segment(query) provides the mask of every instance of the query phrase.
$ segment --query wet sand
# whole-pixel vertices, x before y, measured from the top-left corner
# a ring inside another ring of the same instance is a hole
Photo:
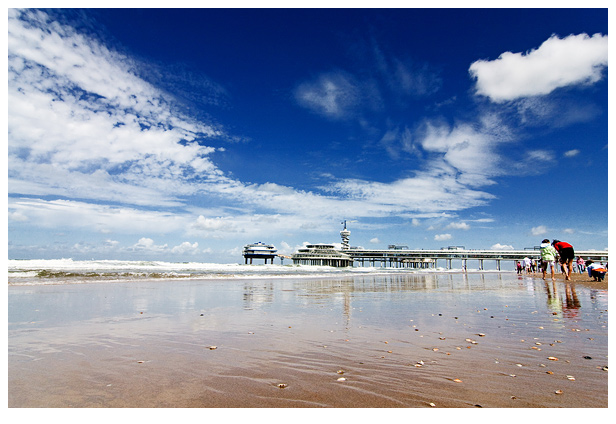
[[[261,408],[604,408],[608,407],[608,340],[607,283],[594,283],[584,274],[571,283],[543,281],[540,276],[488,273],[373,276],[324,279],[169,281],[43,286],[9,287],[8,376],[8,406],[14,408],[170,407]]]
[[[594,281],[593,278],[588,276],[587,272],[581,273],[574,272],[571,277],[571,282],[581,286],[584,286],[599,289],[607,290],[608,286],[608,278],[609,274],[606,273],[604,280],[600,282],[598,281]],[[555,273],[555,281],[565,282],[564,278],[564,274],[560,273]],[[541,271],[536,273],[528,274],[523,274],[523,276],[530,276],[536,278],[543,278]],[[548,272],[546,275],[546,280],[551,281],[551,274]]]

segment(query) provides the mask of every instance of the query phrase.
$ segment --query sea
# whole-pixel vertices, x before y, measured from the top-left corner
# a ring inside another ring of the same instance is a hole
[[[380,274],[447,273],[460,273],[462,269],[446,269],[442,268],[414,270],[407,268],[352,267],[340,268],[325,266],[262,264],[249,265],[188,262],[108,260],[74,260],[70,258],[48,260],[8,260],[8,285],[19,285],[80,284],[98,282],[122,282],[154,280],[223,279],[249,278],[254,279],[287,278],[374,275]],[[510,274],[513,272],[503,271]]]

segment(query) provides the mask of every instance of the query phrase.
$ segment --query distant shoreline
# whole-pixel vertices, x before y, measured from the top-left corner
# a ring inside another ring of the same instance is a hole
[[[9,260],[7,281],[10,286],[69,284],[163,281],[211,280],[252,279],[333,278],[361,276],[394,275],[400,276],[405,275],[490,274],[515,275],[516,271],[512,270],[471,269],[419,268],[344,267],[339,268],[326,266],[263,264],[248,265],[235,263],[225,264],[190,262],[138,261],[96,260],[83,261],[68,259],[56,260]],[[595,282],[585,273],[573,273],[573,283],[606,290],[608,283],[607,277],[603,282]],[[519,274],[517,278],[528,278],[541,279],[541,272]],[[564,275],[559,272],[555,274],[555,281],[564,281]],[[550,281],[549,273],[546,280]]]

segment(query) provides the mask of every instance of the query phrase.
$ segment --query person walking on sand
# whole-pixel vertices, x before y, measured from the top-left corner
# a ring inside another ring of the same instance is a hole
[[[555,260],[557,253],[556,249],[550,244],[549,239],[544,239],[540,246],[541,261],[541,265],[543,276],[544,281],[546,277],[546,272],[549,265],[551,268],[551,277],[553,281],[555,278]]]
[[[575,256],[574,250],[572,245],[566,242],[554,239],[552,243],[554,247],[558,252],[560,258],[559,261],[562,267],[565,274],[565,280],[571,280],[572,266],[573,260]]]

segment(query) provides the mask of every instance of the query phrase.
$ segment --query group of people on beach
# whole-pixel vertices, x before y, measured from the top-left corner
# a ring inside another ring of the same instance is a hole
[[[541,264],[543,279],[545,280],[548,267],[551,267],[551,279],[555,280],[555,265],[557,257],[566,280],[571,280],[571,275],[573,272],[573,265],[575,258],[575,253],[572,245],[566,242],[554,239],[551,244],[549,239],[544,239],[540,245],[541,259]],[[588,273],[589,277],[593,277],[594,281],[603,281],[604,277],[607,272],[607,265],[600,264],[596,264],[591,260],[584,261],[580,255],[575,262],[580,273],[584,272],[584,265]]]

